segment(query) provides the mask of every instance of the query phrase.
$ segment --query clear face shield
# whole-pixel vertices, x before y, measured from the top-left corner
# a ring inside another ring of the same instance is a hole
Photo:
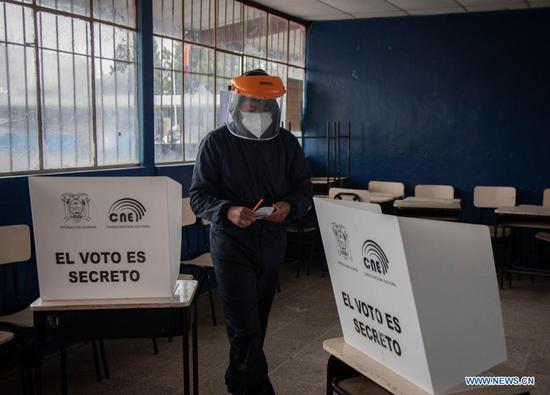
[[[277,99],[286,94],[286,89],[282,81],[279,77],[267,75],[263,70],[258,69],[248,72],[241,76],[232,78],[229,88],[231,92],[228,108],[227,119],[227,127],[232,134],[240,138],[259,141],[271,140],[279,134],[281,112]]]
[[[232,92],[229,103],[227,118],[227,125],[231,133],[238,137],[251,140],[270,140],[274,138],[278,135],[280,128],[280,109],[276,99],[258,99],[245,96]]]

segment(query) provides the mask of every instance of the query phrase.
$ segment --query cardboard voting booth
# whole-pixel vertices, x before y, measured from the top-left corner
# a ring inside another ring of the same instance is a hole
[[[172,298],[179,271],[181,243],[181,185],[168,177],[30,177],[29,182],[37,262],[41,299],[48,300],[100,299],[121,298]]]
[[[345,341],[433,395],[451,393],[464,388],[464,377],[479,374],[506,360],[505,338],[489,231],[485,226],[407,218],[383,215],[371,205],[352,202],[345,203],[315,198],[315,205]]]

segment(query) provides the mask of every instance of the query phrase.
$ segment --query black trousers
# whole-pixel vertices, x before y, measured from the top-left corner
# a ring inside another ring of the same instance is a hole
[[[273,227],[263,224],[256,224],[239,234],[236,230],[231,234],[214,230],[211,234],[211,248],[219,294],[222,301],[230,346],[229,365],[226,371],[225,380],[229,393],[241,395],[273,395],[274,391],[269,379],[267,362],[263,349],[269,314],[277,284],[277,268],[284,260],[286,249],[286,233],[281,226]]]

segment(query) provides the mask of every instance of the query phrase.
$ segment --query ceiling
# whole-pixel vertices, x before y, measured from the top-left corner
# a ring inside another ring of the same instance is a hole
[[[427,15],[486,11],[550,7],[550,0],[255,0],[255,2],[286,14],[310,21],[367,18],[415,15]]]

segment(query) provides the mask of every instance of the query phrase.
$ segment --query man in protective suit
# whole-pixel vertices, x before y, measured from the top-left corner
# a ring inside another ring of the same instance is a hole
[[[232,79],[230,87],[231,93],[226,124],[208,134],[201,143],[196,160],[190,192],[192,208],[199,217],[208,219],[211,223],[211,253],[220,296],[222,301],[230,346],[229,366],[224,377],[229,393],[252,395],[275,394],[269,380],[267,363],[263,348],[269,313],[277,283],[277,268],[284,261],[286,249],[286,231],[283,223],[305,216],[311,206],[312,190],[309,169],[303,151],[296,138],[287,130],[280,128],[280,110],[276,99],[287,93],[280,77],[269,76],[262,70],[255,70]],[[261,220],[253,209],[262,198],[264,206],[273,206],[274,212]]]

